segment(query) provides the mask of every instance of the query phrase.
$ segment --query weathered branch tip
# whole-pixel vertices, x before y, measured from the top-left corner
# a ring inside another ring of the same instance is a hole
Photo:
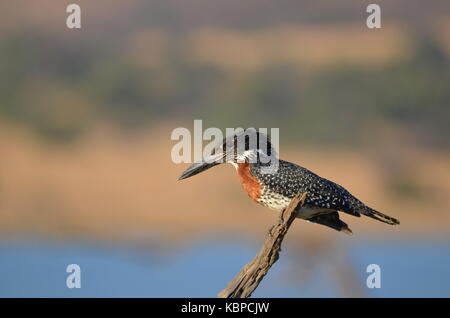
[[[297,211],[303,206],[307,193],[300,193],[292,199],[288,207],[281,212],[278,223],[271,228],[267,237],[257,255],[248,263],[240,271],[229,283],[227,287],[218,294],[218,297],[225,298],[245,298],[250,297],[273,264],[278,260],[282,242],[290,226],[296,217]]]

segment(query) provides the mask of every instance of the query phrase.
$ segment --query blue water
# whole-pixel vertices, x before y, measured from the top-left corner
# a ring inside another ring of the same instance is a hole
[[[0,245],[0,297],[214,297],[240,269],[247,262],[251,259],[259,248],[257,244],[216,241],[202,242],[173,251],[165,251],[155,246],[146,247],[129,245],[116,246],[85,242],[57,242],[42,240],[4,241]],[[450,239],[432,240],[383,241],[370,239],[342,243],[346,246],[342,251],[325,250],[310,263],[309,253],[303,253],[290,246],[285,247],[279,260],[270,271],[254,294],[255,297],[327,297],[348,296],[341,287],[348,279],[330,271],[335,267],[336,257],[343,259],[342,270],[348,271],[354,278],[349,290],[357,289],[362,297],[450,297]],[[369,289],[366,285],[366,266],[373,263],[381,267],[381,289]],[[81,269],[81,289],[69,289],[66,285],[66,267],[70,264],[78,264]],[[296,273],[305,268],[310,271],[305,279],[296,280]]]

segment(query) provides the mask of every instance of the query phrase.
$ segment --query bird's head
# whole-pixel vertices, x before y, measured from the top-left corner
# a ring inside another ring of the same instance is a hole
[[[194,163],[183,172],[178,180],[186,179],[217,165],[224,163],[229,163],[236,167],[242,163],[246,163],[255,164],[270,168],[278,164],[277,153],[272,145],[268,136],[263,133],[259,132],[252,128],[239,131],[223,139],[223,141],[216,145],[208,156]]]

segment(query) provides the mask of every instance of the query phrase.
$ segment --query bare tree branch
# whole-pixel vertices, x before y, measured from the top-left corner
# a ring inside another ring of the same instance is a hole
[[[271,228],[267,237],[263,245],[257,255],[248,263],[240,271],[229,283],[227,287],[218,294],[218,297],[227,298],[245,298],[250,297],[273,264],[278,260],[282,242],[290,226],[296,217],[297,212],[303,205],[306,198],[306,193],[300,193],[292,199],[288,207],[281,212],[278,223]]]

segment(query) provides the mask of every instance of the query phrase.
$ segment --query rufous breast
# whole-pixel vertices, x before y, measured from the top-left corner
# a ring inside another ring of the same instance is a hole
[[[258,203],[261,196],[262,188],[263,188],[258,180],[251,174],[250,169],[250,163],[239,163],[237,169],[238,174],[240,179],[240,182],[244,190],[251,199]]]

